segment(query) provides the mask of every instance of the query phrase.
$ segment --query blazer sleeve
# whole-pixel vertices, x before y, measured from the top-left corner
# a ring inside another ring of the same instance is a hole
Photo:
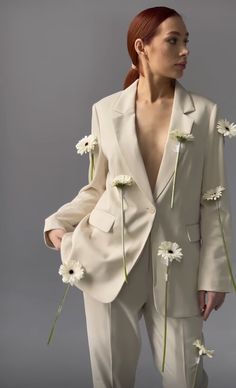
[[[48,236],[49,230],[61,228],[67,232],[73,231],[75,227],[85,215],[89,213],[94,207],[100,197],[105,190],[106,186],[106,178],[108,170],[108,162],[102,151],[101,144],[101,140],[98,116],[95,104],[92,105],[91,133],[97,136],[98,142],[94,149],[94,164],[95,166],[93,179],[86,185],[82,187],[76,196],[69,202],[63,205],[55,212],[45,219],[43,234],[44,242],[48,248],[56,250]]]
[[[198,279],[198,290],[214,291],[229,292],[233,292],[233,287],[229,272],[226,254],[223,241],[216,201],[219,201],[220,213],[223,225],[223,230],[230,261],[232,256],[232,237],[231,200],[229,191],[228,180],[226,173],[225,158],[224,152],[225,144],[225,137],[217,131],[217,123],[219,119],[219,110],[217,104],[214,104],[210,115],[209,130],[205,144],[205,155],[201,193],[200,215],[201,241],[200,257]],[[226,188],[218,200],[203,200],[202,196],[208,189],[214,189],[220,185]]]

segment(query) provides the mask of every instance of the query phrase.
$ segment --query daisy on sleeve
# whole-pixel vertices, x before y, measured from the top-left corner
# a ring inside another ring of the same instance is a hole
[[[218,132],[224,136],[229,136],[227,137],[231,138],[235,136],[236,136],[236,124],[234,123],[230,123],[226,118],[224,119],[220,119],[217,123],[217,128]]]
[[[89,153],[89,171],[88,178],[89,182],[93,179],[94,167],[95,169],[94,162],[94,150],[98,143],[98,139],[97,138],[94,134],[90,134],[89,136],[84,136],[76,145],[77,153],[81,154],[82,155],[85,153]]]

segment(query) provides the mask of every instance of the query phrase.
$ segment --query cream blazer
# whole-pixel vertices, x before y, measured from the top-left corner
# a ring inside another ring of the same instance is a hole
[[[103,98],[92,105],[92,133],[97,136],[98,144],[95,150],[95,168],[93,180],[81,189],[76,197],[45,219],[44,234],[44,242],[50,249],[55,249],[50,241],[46,232],[59,227],[67,232],[62,236],[61,249],[61,261],[65,262],[72,258],[78,259],[86,271],[85,277],[81,279],[79,288],[101,302],[111,302],[118,294],[124,282],[121,235],[121,205],[119,189],[111,184],[116,175],[125,174],[132,176],[134,183],[124,188],[124,211],[125,227],[124,232],[127,272],[131,271],[141,253],[150,232],[152,241],[153,289],[157,306],[164,313],[165,272],[166,268],[157,252],[159,245],[165,240],[177,242],[183,250],[182,262],[172,261],[169,275],[167,316],[182,317],[200,314],[197,290],[233,292],[215,203],[211,204],[203,202],[202,195],[206,191],[219,185],[226,187],[220,201],[227,246],[231,256],[232,250],[232,230],[230,200],[224,161],[224,137],[217,132],[216,126],[219,116],[218,105],[211,100],[186,90],[176,79],[173,105],[168,135],[153,195],[137,140],[135,125],[135,96],[138,79],[128,87]],[[176,140],[170,137],[170,130],[179,129],[194,135],[194,141],[187,141],[181,144],[175,184],[174,208],[170,207],[172,186],[176,159]]]

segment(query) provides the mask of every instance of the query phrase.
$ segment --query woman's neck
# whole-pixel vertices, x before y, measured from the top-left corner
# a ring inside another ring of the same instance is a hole
[[[149,79],[145,78],[140,74],[138,81],[136,96],[136,100],[152,104],[160,100],[172,99],[174,95],[175,85],[175,79],[161,77]]]

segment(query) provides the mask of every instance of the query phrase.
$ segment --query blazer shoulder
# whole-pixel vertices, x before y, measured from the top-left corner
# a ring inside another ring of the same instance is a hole
[[[204,106],[209,108],[210,110],[216,105],[218,106],[217,102],[214,100],[205,96],[199,94],[191,90],[188,90],[188,91],[192,98],[196,106]]]

